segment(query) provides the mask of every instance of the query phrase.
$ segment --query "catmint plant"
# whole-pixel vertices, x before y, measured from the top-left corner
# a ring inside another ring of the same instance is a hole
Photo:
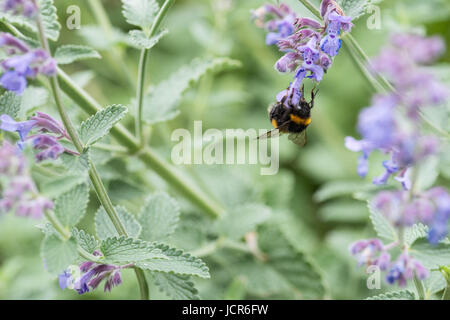
[[[310,78],[317,83],[322,81],[324,75],[331,66],[333,58],[338,54],[341,46],[340,35],[344,32],[350,32],[353,25],[351,22],[352,18],[345,16],[342,10],[335,1],[321,1],[321,11],[322,23],[313,19],[305,17],[299,17],[285,4],[281,3],[279,7],[269,4],[253,11],[253,16],[258,27],[264,28],[267,32],[266,45],[276,45],[285,55],[275,63],[275,69],[282,73],[295,72],[295,76],[288,89],[280,92],[275,99],[280,103],[284,96],[293,97],[292,105],[297,105],[301,95],[300,89],[305,78]],[[286,98],[285,105],[289,104]]]
[[[380,151],[390,158],[382,162],[385,172],[372,180],[375,185],[386,185],[391,177],[399,183],[400,189],[393,191],[380,191],[370,202],[371,207],[382,214],[400,234],[400,239],[392,243],[385,245],[378,239],[358,241],[350,247],[350,251],[357,259],[360,265],[376,265],[387,271],[386,281],[391,284],[397,283],[402,287],[415,276],[422,281],[430,273],[409,249],[403,238],[405,230],[417,224],[427,226],[428,240],[431,244],[436,245],[445,238],[448,232],[448,222],[450,218],[450,194],[445,187],[436,187],[426,190],[416,190],[419,165],[440,152],[440,146],[445,143],[436,135],[424,132],[424,122],[420,115],[423,108],[444,108],[443,103],[448,99],[449,91],[425,66],[434,62],[444,51],[444,45],[441,39],[437,37],[428,38],[410,34],[397,34],[392,37],[390,45],[382,49],[380,54],[374,59],[371,65],[372,70],[386,76],[395,88],[393,92],[375,95],[371,106],[361,110],[358,121],[358,130],[362,137],[362,141],[347,136],[345,143],[346,147],[353,151],[362,153],[358,161],[358,174],[364,178],[369,172],[368,163],[370,154],[375,151]],[[399,246],[402,253],[392,260],[388,251]]]

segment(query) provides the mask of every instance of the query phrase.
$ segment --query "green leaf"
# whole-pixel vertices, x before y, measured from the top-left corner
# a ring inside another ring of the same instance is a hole
[[[154,259],[143,261],[138,261],[135,266],[151,271],[157,271],[169,273],[169,272],[182,275],[188,275],[197,276],[203,278],[210,278],[209,269],[203,261],[186,253],[181,250],[173,248],[163,244],[155,244],[156,248],[160,249],[166,259]]]
[[[39,5],[46,37],[53,41],[57,41],[59,37],[61,26],[58,21],[57,10],[55,6],[53,0],[39,0]],[[4,12],[4,10],[0,10],[0,18],[16,26],[24,28],[32,32],[37,33],[37,28],[36,23],[34,19],[28,18],[23,15],[16,15],[10,12]]]
[[[415,300],[415,294],[412,292],[408,290],[404,290],[400,291],[390,292],[371,297],[370,297],[365,300]]]
[[[337,2],[341,7],[346,15],[352,17],[354,22],[356,20],[367,12],[367,7],[373,3],[381,2],[379,1],[381,0],[374,0],[376,1],[370,0],[338,0]]]
[[[0,115],[6,114],[15,119],[18,115],[20,110],[22,99],[21,97],[10,91],[6,91],[0,98]]]
[[[54,235],[50,235],[45,237],[42,243],[41,251],[41,255],[44,261],[44,265],[49,272],[54,274],[58,274],[67,268],[70,264],[74,263],[78,256],[77,249],[77,245],[74,239],[65,240],[61,240],[58,236]]]
[[[259,247],[267,256],[267,260],[266,264],[274,269],[278,275],[288,283],[293,291],[305,299],[319,299],[324,297],[325,293],[325,289],[322,276],[315,265],[312,263],[307,255],[293,247],[283,234],[277,227],[272,225],[263,227],[259,234]]]
[[[142,28],[143,29],[149,29],[153,23],[155,17],[159,10],[159,6],[156,0],[122,0],[123,5],[122,8],[122,12],[128,23]]]
[[[321,206],[318,213],[322,220],[327,222],[350,223],[366,222],[369,216],[369,213],[367,207],[363,202],[357,201],[339,200],[335,200]]]
[[[183,93],[195,83],[204,75],[208,73],[219,72],[225,70],[232,69],[240,66],[240,62],[226,58],[215,58],[217,59],[204,60],[196,59],[189,65],[183,67],[173,74],[166,80],[151,88],[150,92],[145,96],[144,105],[144,120],[151,124],[157,123],[173,119],[180,113],[177,107]]]
[[[55,198],[66,192],[67,192],[73,188],[78,185],[86,182],[86,177],[82,175],[68,174],[69,175],[60,176],[42,184],[40,190],[42,194],[50,198]]]
[[[91,48],[86,46],[76,45],[64,45],[57,48],[54,56],[58,64],[70,64],[76,61],[88,59],[101,59],[101,55],[95,50]]]
[[[124,117],[127,112],[127,108],[121,105],[116,104],[99,111],[95,114],[82,123],[79,131],[80,137],[84,144],[87,146],[95,144],[96,142],[108,134],[111,128]]]
[[[314,200],[318,202],[322,202],[333,198],[352,195],[357,192],[366,191],[370,191],[376,189],[374,185],[366,182],[360,181],[335,181],[324,184],[314,195]]]
[[[61,223],[66,227],[71,227],[76,225],[82,218],[85,214],[89,198],[89,187],[85,184],[78,185],[68,192],[63,194],[55,200],[55,214]]]
[[[426,297],[430,297],[430,296],[439,292],[445,289],[447,285],[447,283],[442,273],[438,271],[431,271],[429,276],[423,282],[423,283],[425,287]]]
[[[152,241],[161,241],[165,240],[173,234],[177,226],[179,220],[180,212],[179,206],[175,199],[172,198],[167,194],[163,192],[157,192],[148,198],[145,205],[141,210],[139,214],[138,219],[142,227],[142,231],[140,236],[143,240]]]
[[[71,174],[78,174],[87,175],[87,173],[90,167],[90,155],[88,151],[87,152],[83,152],[80,156],[78,156],[71,154],[65,153],[61,154],[60,158],[63,164]]]
[[[121,265],[134,262],[160,260],[166,262],[167,257],[157,245],[137,239],[129,238],[123,236],[121,237],[116,237],[108,238],[101,242],[100,249],[104,257],[106,263],[117,264]]]
[[[217,223],[217,231],[220,235],[224,235],[228,238],[237,240],[243,237],[247,233],[255,230],[258,225],[264,222],[270,217],[271,213],[270,208],[259,204],[244,204],[233,209],[219,221]]]
[[[377,232],[378,236],[385,239],[385,240],[394,241],[398,238],[396,231],[390,222],[384,216],[384,215],[374,208],[373,205],[369,202],[368,206],[370,213],[370,218],[374,227],[375,231]]]
[[[404,234],[404,238],[405,244],[410,245],[416,241],[418,239],[426,237],[428,232],[428,227],[420,223],[413,225],[412,227],[406,228]]]
[[[48,100],[49,95],[47,90],[43,88],[38,87],[28,86],[22,95],[21,98],[20,117],[25,118],[36,108],[45,104]]]
[[[129,33],[129,42],[135,47],[139,49],[150,49],[156,45],[162,37],[168,33],[168,29],[164,29],[158,33],[154,36],[150,38],[147,37],[143,31],[139,30],[131,30]]]
[[[87,252],[92,254],[95,250],[99,249],[100,243],[95,237],[87,233],[83,230],[79,230],[76,228],[72,228],[72,235],[75,240],[76,240],[77,244]]]
[[[199,300],[198,292],[193,283],[190,276],[180,275],[167,273],[157,272],[153,272],[152,275],[155,283],[159,288],[163,292],[175,300]]]
[[[40,10],[43,22],[44,28],[45,33],[48,38],[54,41],[57,41],[59,37],[61,26],[58,21],[57,10],[54,4],[54,0],[40,0]]]
[[[418,239],[411,245],[410,252],[413,257],[419,260],[425,267],[430,268],[436,268],[440,266],[445,266],[450,265],[450,244],[444,242],[434,245],[429,243],[427,239],[423,238]]]
[[[119,236],[119,235],[107,213],[103,207],[100,207],[97,212],[95,216],[95,226],[97,235],[99,239],[103,240],[110,237]],[[137,238],[141,231],[141,227],[137,220],[124,208],[120,206],[115,207],[117,213],[120,220],[124,226],[127,233],[131,238]]]

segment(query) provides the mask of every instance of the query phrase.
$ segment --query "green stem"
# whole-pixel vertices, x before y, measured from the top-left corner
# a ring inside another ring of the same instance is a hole
[[[46,210],[44,214],[47,219],[52,225],[62,238],[67,241],[71,237],[71,233],[63,226],[57,218],[52,211],[51,211]],[[77,246],[78,253],[79,253],[81,257],[85,258],[86,260],[95,262],[99,262],[97,257],[89,253],[79,246]]]
[[[413,277],[414,282],[418,295],[419,299],[421,300],[425,300],[425,290],[422,281],[418,279],[416,275],[414,275],[414,279]]]
[[[88,3],[92,11],[95,18],[102,29],[106,37],[109,41],[113,41],[114,37],[114,32],[113,27],[103,6],[101,0],[89,0]],[[122,57],[121,53],[118,51],[117,47],[113,47],[112,49],[106,52],[112,63],[111,64],[116,70],[120,75],[125,75],[128,84],[130,88],[135,89],[134,80],[127,65]]]
[[[137,97],[137,112],[135,122],[135,133],[141,147],[144,145],[143,119],[144,92],[145,90],[145,78],[148,60],[149,53],[149,49],[142,49],[140,57],[139,66],[138,76]]]
[[[122,235],[127,236],[125,228],[119,218],[109,197],[96,169],[95,165],[91,161],[89,172],[90,179],[100,201],[119,234]],[[71,139],[79,153],[83,152],[84,148],[83,144],[64,107],[58,81],[57,75],[55,75],[50,77],[50,83],[57,108],[64,125]],[[45,35],[42,18],[38,10],[37,19],[38,35],[42,48],[50,54],[50,49],[48,41]],[[141,282],[146,280],[142,270],[135,270],[139,285],[141,289],[147,287],[147,284],[142,284]],[[148,298],[148,291],[146,292],[141,292],[141,298]]]
[[[310,2],[307,0],[299,0],[307,9],[317,17],[320,19],[322,19],[320,11]]]
[[[144,97],[145,86],[146,76],[146,72],[148,61],[150,49],[143,48],[141,52],[139,66],[138,76],[137,97],[137,113],[135,126],[136,134],[140,146],[144,146],[143,118],[142,117],[143,113]],[[148,35],[148,38],[151,38],[156,35],[157,32],[161,23],[168,11],[171,6],[176,0],[166,0],[160,10],[153,23]]]

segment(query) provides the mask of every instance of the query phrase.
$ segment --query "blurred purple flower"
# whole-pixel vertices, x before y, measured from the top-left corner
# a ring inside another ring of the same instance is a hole
[[[37,219],[41,218],[45,211],[53,208],[53,202],[39,194],[38,190],[27,169],[25,157],[16,146],[15,147],[5,140],[0,148],[0,188],[2,191],[0,198],[0,211],[5,212],[14,211],[17,216],[29,217]]]
[[[356,258],[359,266],[365,265],[369,266],[371,265],[375,265],[379,266],[381,270],[386,270],[389,264],[390,260],[390,255],[386,250],[381,240],[374,238],[375,239],[364,240],[360,240],[352,244],[349,248],[350,253]]]
[[[407,252],[403,252],[399,257],[395,263],[391,267],[386,276],[386,281],[390,284],[394,284],[396,281],[400,287],[406,286],[408,280],[412,279],[416,275],[418,279],[423,280],[427,277],[429,273],[427,269],[418,261],[407,254]]]
[[[16,15],[22,14],[26,17],[30,18],[34,17],[37,12],[37,8],[36,3],[32,0],[5,0],[3,3],[3,11],[12,11],[13,14]]]
[[[37,74],[40,73],[47,76],[51,76],[56,74],[57,68],[56,62],[44,49],[36,49],[32,50],[23,42],[6,33],[2,33],[0,36],[0,45],[6,52],[9,57],[1,62],[4,73],[0,79],[0,84],[6,89],[14,92],[19,95],[23,93],[27,86],[27,79],[36,77]]]

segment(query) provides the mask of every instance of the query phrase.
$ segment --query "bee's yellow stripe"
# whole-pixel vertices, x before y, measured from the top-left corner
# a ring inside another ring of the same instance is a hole
[[[274,119],[272,119],[272,124],[275,129],[277,129],[278,125],[277,126],[277,121]]]
[[[295,122],[297,124],[301,124],[306,126],[310,124],[311,122],[311,118],[302,118],[298,116],[291,114],[290,117],[291,121]]]

